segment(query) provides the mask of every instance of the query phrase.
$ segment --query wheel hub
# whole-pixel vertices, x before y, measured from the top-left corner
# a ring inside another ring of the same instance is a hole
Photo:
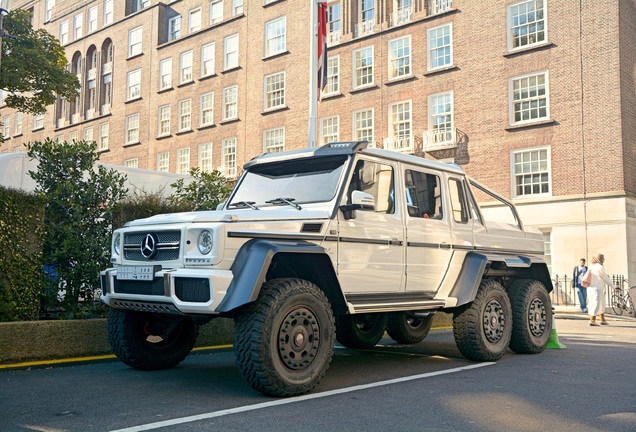
[[[315,359],[320,343],[320,330],[318,322],[314,314],[309,308],[304,307],[300,307],[289,312],[284,318],[280,326],[278,333],[278,350],[280,357],[285,365],[289,368],[295,370],[303,369],[309,366]]]
[[[531,301],[531,303],[528,312],[528,322],[529,328],[532,334],[536,337],[538,337],[544,334],[546,327],[546,323],[547,319],[546,314],[546,309],[544,303],[540,299],[536,298]]]
[[[501,304],[496,300],[492,299],[487,303],[484,312],[484,332],[487,340],[492,343],[496,343],[501,340],[505,326],[505,318]]]

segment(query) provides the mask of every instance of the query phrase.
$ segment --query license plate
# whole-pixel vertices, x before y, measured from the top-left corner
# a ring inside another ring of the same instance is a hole
[[[118,280],[129,280],[148,281],[152,281],[154,277],[156,271],[160,270],[160,266],[120,266],[117,268],[117,272],[116,276]]]

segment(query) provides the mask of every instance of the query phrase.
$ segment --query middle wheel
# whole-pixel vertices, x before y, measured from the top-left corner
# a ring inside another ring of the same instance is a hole
[[[363,314],[347,315],[336,317],[336,339],[342,345],[349,348],[359,349],[370,348],[376,345],[382,337],[387,327],[387,315],[382,313],[376,313],[372,314]]]
[[[391,313],[388,320],[387,331],[388,335],[395,341],[402,344],[414,344],[423,340],[429,334],[433,319],[433,313],[426,316],[418,316],[411,313],[398,312],[396,313]]]

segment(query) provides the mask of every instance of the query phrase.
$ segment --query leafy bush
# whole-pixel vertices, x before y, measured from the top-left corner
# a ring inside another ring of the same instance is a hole
[[[171,197],[171,201],[176,207],[186,211],[213,210],[228,197],[232,189],[232,182],[218,171],[207,172],[203,171],[198,168],[192,168],[189,173],[194,180],[186,184],[182,178],[170,185],[176,190]]]

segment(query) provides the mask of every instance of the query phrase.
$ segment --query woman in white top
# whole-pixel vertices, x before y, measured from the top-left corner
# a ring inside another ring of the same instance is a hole
[[[604,317],[605,307],[605,284],[612,286],[614,285],[613,281],[608,277],[603,266],[604,260],[604,254],[597,254],[590,259],[592,263],[589,267],[589,270],[592,274],[591,282],[587,289],[588,311],[590,318],[590,326],[596,326],[600,325],[596,321],[596,316],[600,315],[600,324],[604,325],[608,324]]]

